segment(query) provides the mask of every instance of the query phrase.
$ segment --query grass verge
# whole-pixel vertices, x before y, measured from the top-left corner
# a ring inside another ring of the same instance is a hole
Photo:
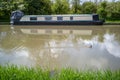
[[[82,71],[74,70],[70,68],[58,70],[54,70],[52,71],[48,70],[44,70],[40,68],[29,68],[25,67],[9,66],[0,66],[0,80],[120,80],[120,70],[114,71],[109,70],[101,71]]]
[[[10,25],[10,22],[0,22],[0,25]]]
[[[106,20],[106,22],[111,23],[120,23],[120,20],[113,20],[115,21]]]

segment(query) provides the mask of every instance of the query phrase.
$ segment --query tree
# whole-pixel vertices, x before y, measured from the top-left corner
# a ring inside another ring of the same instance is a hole
[[[25,13],[33,15],[46,14],[51,14],[51,1],[49,0],[25,0],[26,6],[25,4],[26,8],[24,11]]]
[[[81,13],[81,9],[80,0],[72,0],[72,9],[73,13]]]
[[[89,14],[96,13],[97,9],[96,3],[95,5],[93,2],[84,2],[82,5],[82,12],[86,14]]]
[[[23,2],[23,0],[0,0],[0,14],[1,20],[5,21],[3,20],[5,20],[9,21],[11,12],[15,10],[23,10],[23,5],[24,7]]]
[[[67,0],[55,0],[55,4],[54,2],[52,8],[53,9],[53,13],[56,14],[68,14],[70,10],[69,1]]]
[[[107,15],[107,2],[105,1],[103,2],[101,2],[99,7],[98,8],[97,13],[100,14],[100,17],[106,19]]]
[[[107,18],[110,20],[120,20],[120,1],[116,2],[112,2],[107,5]]]

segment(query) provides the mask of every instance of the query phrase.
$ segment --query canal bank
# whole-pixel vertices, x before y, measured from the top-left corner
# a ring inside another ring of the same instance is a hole
[[[120,25],[120,21],[119,20],[117,21],[112,21],[106,20],[104,24],[105,25]]]
[[[89,70],[87,71],[80,71],[68,68],[59,70],[50,70],[46,69],[44,70],[38,67],[36,68],[28,68],[24,67],[10,66],[0,66],[0,79],[2,80],[6,80],[10,79],[15,80],[28,80],[26,79],[33,80],[97,80],[95,79],[100,80],[118,80],[120,79],[119,75],[120,77],[120,70],[114,71],[108,70],[100,71],[102,70],[94,71]]]
[[[10,25],[10,22],[0,22],[0,25]]]

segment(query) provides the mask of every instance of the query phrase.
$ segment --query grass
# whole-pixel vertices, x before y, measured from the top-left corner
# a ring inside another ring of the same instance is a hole
[[[112,20],[114,21],[110,20],[106,20],[105,22],[110,23],[120,23],[120,20]]]
[[[120,80],[120,70],[114,71],[109,70],[101,71],[90,71],[92,70],[88,71],[90,70],[86,71],[82,71],[74,70],[70,68],[58,70],[54,70],[52,71],[48,70],[44,70],[40,68],[31,68],[23,67],[11,66],[7,65],[9,66],[0,66],[0,80]]]

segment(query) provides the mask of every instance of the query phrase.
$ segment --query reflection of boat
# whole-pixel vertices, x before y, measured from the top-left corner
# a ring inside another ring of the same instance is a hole
[[[76,34],[81,35],[91,35],[92,34],[92,30],[68,30],[60,29],[62,30],[56,29],[21,29],[22,33],[29,34],[41,34],[54,35],[64,35],[75,34],[78,35]]]
[[[41,35],[67,35],[71,34],[78,35],[92,35],[92,31],[93,33],[92,29],[81,29],[83,28],[78,29],[74,28],[76,29],[72,28],[68,29],[70,28],[58,28],[60,29],[54,28],[58,26],[50,26],[51,27],[53,28],[47,28],[48,26],[36,26],[37,27],[31,26],[14,26],[16,27],[11,27],[14,28],[15,31],[24,33],[25,34]],[[42,27],[46,27],[44,28]]]
[[[96,14],[83,14],[79,15],[81,14],[77,15],[24,15],[23,12],[19,11],[14,11],[13,13],[12,11],[11,18],[11,24],[16,25],[102,25],[104,21],[100,20],[99,21],[99,16]]]

